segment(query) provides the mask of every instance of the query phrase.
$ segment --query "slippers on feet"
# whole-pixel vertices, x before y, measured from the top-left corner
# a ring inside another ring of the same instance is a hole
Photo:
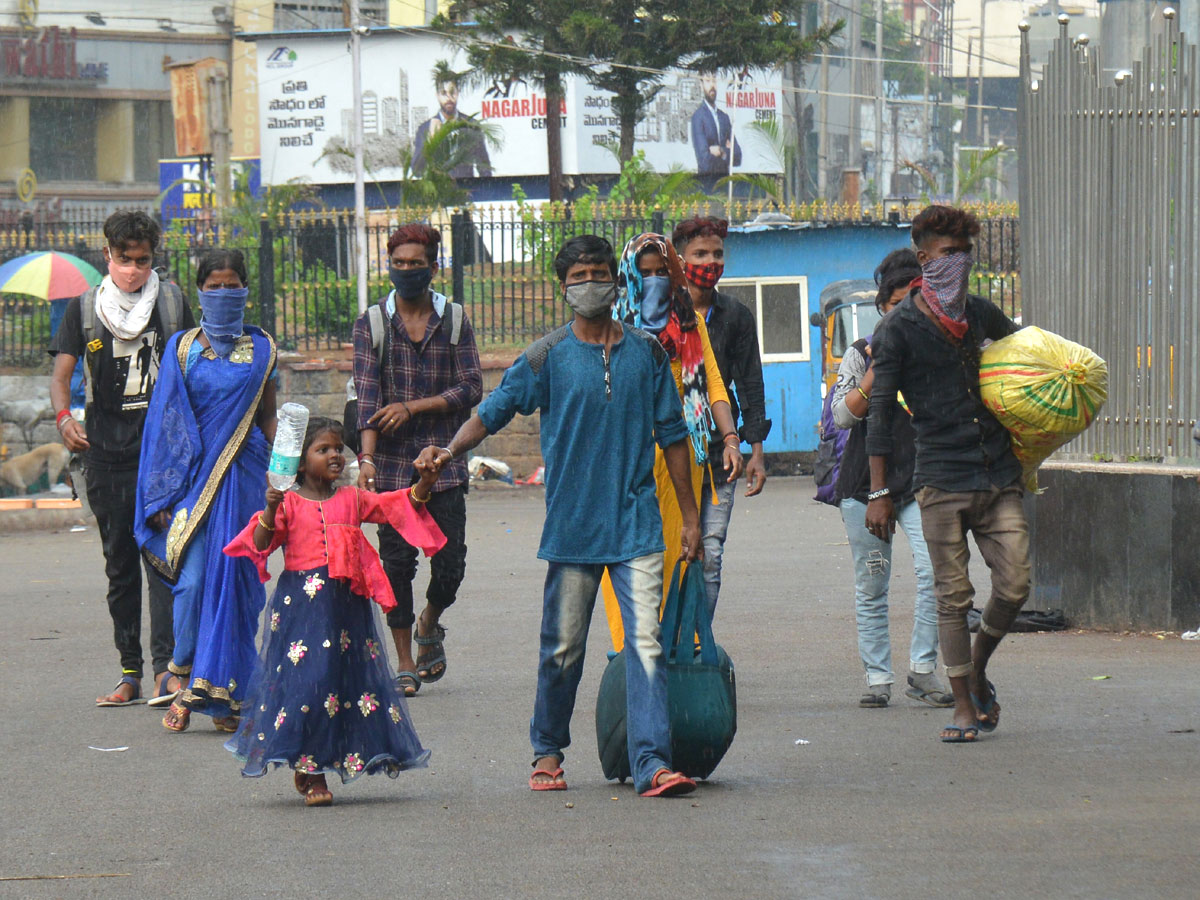
[[[953,743],[973,743],[977,740],[979,729],[973,725],[962,727],[952,724],[944,727],[943,732],[940,738],[942,742]]]
[[[673,772],[663,769],[657,772],[651,782],[652,787],[646,791],[642,792],[640,796],[645,797],[662,797],[679,796],[690,793],[696,789],[696,782],[679,772]]]
[[[858,706],[862,708],[886,708],[890,701],[890,690],[886,691],[876,688],[872,688],[859,699]]]
[[[975,694],[971,694],[972,701],[978,711],[980,717],[978,723],[979,728],[985,732],[992,732],[998,727],[1000,708],[997,703],[997,698],[994,686],[991,682],[987,680],[987,687],[990,695],[987,704],[981,704]]]
[[[123,675],[111,693],[104,697],[97,699],[96,703],[97,707],[119,707],[142,704],[146,701],[142,698],[141,684],[139,679],[130,675]],[[130,699],[125,699],[118,693],[122,685],[130,685],[134,689]]]
[[[559,767],[554,770],[536,769],[531,774],[529,780],[529,786],[532,791],[556,791],[567,790],[567,784],[564,778],[564,770]]]
[[[163,674],[158,684],[155,695],[146,702],[149,707],[162,707],[170,705],[182,691],[185,686],[182,678],[170,672]],[[179,686],[174,690],[169,690],[168,685],[173,678]]]
[[[399,671],[395,677],[394,681],[397,688],[407,698],[415,696],[418,693],[421,686],[421,682],[416,672],[410,671]]]

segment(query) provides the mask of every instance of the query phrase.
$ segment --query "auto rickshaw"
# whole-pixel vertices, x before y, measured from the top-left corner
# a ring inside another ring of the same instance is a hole
[[[860,338],[870,335],[881,317],[875,305],[878,288],[872,279],[850,279],[832,282],[822,290],[819,300],[820,311],[811,314],[810,324],[821,329],[822,399],[836,382],[839,368],[845,350]]]

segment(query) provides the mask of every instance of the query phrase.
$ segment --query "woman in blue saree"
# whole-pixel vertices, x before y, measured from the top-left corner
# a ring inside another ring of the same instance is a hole
[[[168,341],[146,421],[140,458],[135,535],[148,561],[174,586],[174,655],[169,667],[181,684],[163,721],[164,727],[177,733],[187,729],[192,711],[210,715],[219,731],[235,732],[241,700],[256,661],[255,637],[266,594],[252,562],[227,556],[221,551],[261,505],[261,494],[276,426],[275,342],[259,328],[242,324],[247,297],[247,272],[242,254],[235,250],[209,250],[200,260],[196,274],[202,315],[201,327],[178,333]]]

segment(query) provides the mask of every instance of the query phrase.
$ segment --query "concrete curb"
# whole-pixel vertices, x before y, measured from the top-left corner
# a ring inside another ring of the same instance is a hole
[[[94,517],[80,509],[31,509],[0,512],[0,534],[28,532],[33,531],[62,531],[78,525],[94,527],[95,521]]]

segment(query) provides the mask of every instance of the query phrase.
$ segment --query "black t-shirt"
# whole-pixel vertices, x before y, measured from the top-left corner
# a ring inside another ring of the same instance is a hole
[[[87,352],[81,317],[81,298],[74,298],[69,302],[62,321],[48,349],[51,355],[65,353],[85,360],[84,374],[92,383],[92,402],[87,406],[85,428],[90,448],[85,455],[88,464],[122,468],[137,467],[144,421],[168,335],[164,335],[157,304],[143,333],[135,340],[123,341],[114,337],[99,318],[95,318],[95,337],[103,345],[93,353]],[[194,317],[185,303],[181,323],[184,329],[194,327]]]

